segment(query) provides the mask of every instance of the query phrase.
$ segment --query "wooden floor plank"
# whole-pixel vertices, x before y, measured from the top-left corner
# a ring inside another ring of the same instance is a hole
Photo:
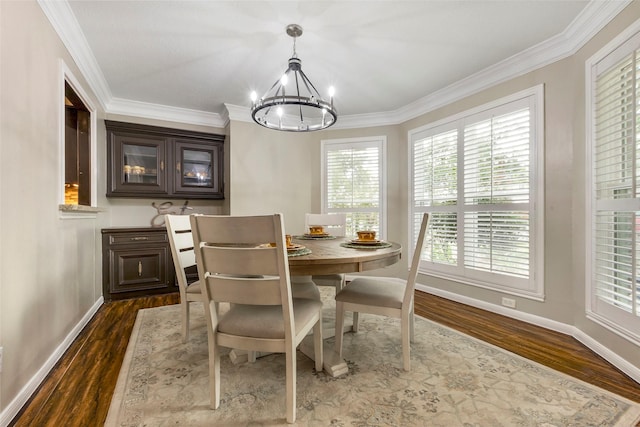
[[[91,321],[81,333],[16,418],[12,421],[11,426],[102,426],[105,420],[129,339],[139,309],[178,303],[178,294],[166,295],[111,302],[103,305]],[[415,303],[415,310],[417,314],[547,366],[640,403],[640,385],[632,380],[572,337],[462,304],[417,291]]]

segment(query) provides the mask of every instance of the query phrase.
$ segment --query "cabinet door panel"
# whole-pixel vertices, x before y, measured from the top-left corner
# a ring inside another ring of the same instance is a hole
[[[166,138],[151,136],[142,137],[123,133],[113,133],[110,141],[111,161],[115,162],[107,169],[111,172],[109,194],[118,195],[126,195],[143,193],[152,194],[167,194],[167,181],[165,172],[166,158]]]
[[[175,164],[174,177],[174,194],[209,194],[214,198],[217,196],[222,197],[222,178],[220,175],[222,159],[222,153],[221,144],[213,144],[210,142],[199,142],[179,140],[175,140],[174,144],[175,148],[174,156]]]
[[[147,247],[139,250],[128,249],[111,251],[112,266],[112,276],[115,280],[111,284],[111,293],[117,293],[144,290],[163,288],[168,288],[166,268],[167,263],[171,261],[168,257],[167,247]]]

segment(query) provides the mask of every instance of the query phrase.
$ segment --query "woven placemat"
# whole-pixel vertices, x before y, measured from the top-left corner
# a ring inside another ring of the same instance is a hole
[[[354,243],[341,243],[340,245],[341,247],[359,249],[376,249],[387,248],[392,246],[392,244],[387,242],[380,242],[378,243],[369,245],[369,244],[366,245]]]
[[[336,236],[332,236],[332,235],[313,237],[304,235],[299,235],[297,236],[293,236],[293,238],[301,240],[325,240],[336,239]]]
[[[307,248],[304,248],[293,251],[288,251],[288,256],[290,257],[294,257],[307,255],[312,253],[313,252],[309,249]]]

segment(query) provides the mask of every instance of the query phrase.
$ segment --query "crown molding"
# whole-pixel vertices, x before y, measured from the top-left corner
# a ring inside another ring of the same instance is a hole
[[[113,98],[107,103],[106,110],[107,114],[117,114],[152,119],[182,123],[189,124],[209,126],[224,128],[228,122],[227,117],[217,113],[203,111],[143,102],[118,98]]]
[[[350,129],[398,124],[401,122],[398,117],[395,117],[393,112],[389,113],[376,113],[342,116],[339,117],[335,124],[331,126],[330,130],[343,129]],[[245,106],[241,106],[225,103],[225,107],[227,111],[228,120],[250,123],[254,123],[251,117],[250,108]]]
[[[250,112],[249,108],[244,106],[240,106],[228,103],[224,104],[226,110],[226,114],[229,120],[242,122],[253,123]]]
[[[517,77],[574,54],[633,0],[615,0],[605,1],[591,0],[582,11],[562,33],[442,89],[438,90],[394,111],[344,116],[340,116],[332,129],[344,129],[370,127],[399,124],[501,83]],[[40,6],[76,62],[83,76],[88,82],[106,113],[121,114],[201,125],[223,127],[231,120],[252,122],[248,108],[227,103],[222,114],[114,98],[107,83],[72,11],[66,0],[60,1],[37,0]]]
[[[111,91],[82,31],[67,1],[58,1],[38,0],[39,5],[77,65],[82,75],[95,95],[102,109],[106,109],[106,105],[111,98]]]
[[[399,124],[489,88],[498,84],[528,73],[574,54],[633,0],[596,1],[592,0],[562,33],[508,58],[464,79],[419,99],[395,111],[395,116],[400,119]]]

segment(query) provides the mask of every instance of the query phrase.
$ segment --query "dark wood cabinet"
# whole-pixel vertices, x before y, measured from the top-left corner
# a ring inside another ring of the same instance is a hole
[[[107,197],[166,198],[197,199],[224,199],[224,135],[220,135],[111,121],[105,121],[107,132]]]
[[[110,228],[102,229],[103,275],[103,293],[106,301],[148,295],[174,292],[178,291],[175,278],[174,267],[166,229],[149,227],[133,228]]]

